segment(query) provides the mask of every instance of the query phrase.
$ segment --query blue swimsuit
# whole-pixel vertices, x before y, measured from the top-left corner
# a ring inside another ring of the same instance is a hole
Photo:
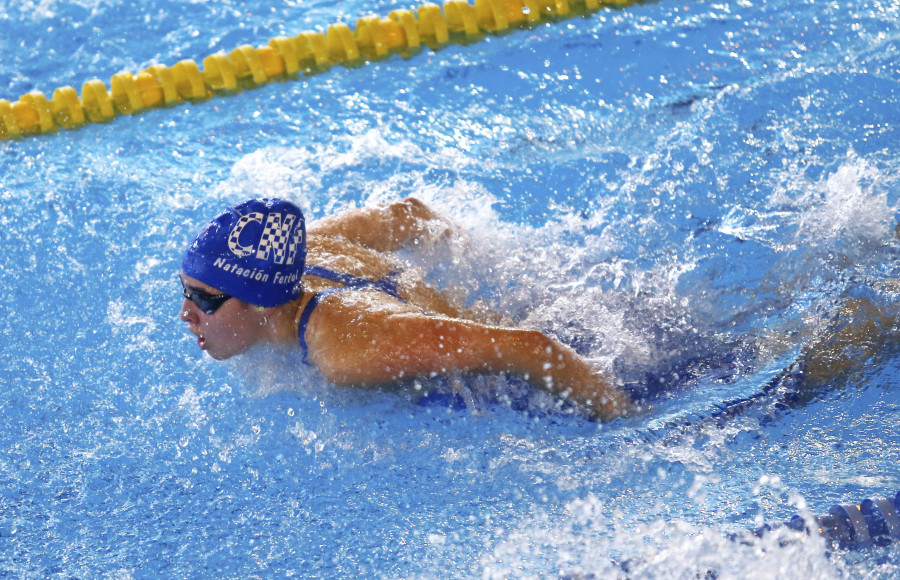
[[[334,293],[343,291],[365,289],[375,289],[391,296],[402,302],[407,302],[398,294],[397,283],[393,278],[393,274],[379,280],[374,281],[344,273],[332,271],[318,266],[307,266],[303,274],[319,277],[343,284],[343,286],[326,288],[314,294],[302,313],[298,327],[298,339],[302,354],[302,361],[308,365],[308,346],[305,339],[305,334],[309,319],[316,306],[325,298]]]

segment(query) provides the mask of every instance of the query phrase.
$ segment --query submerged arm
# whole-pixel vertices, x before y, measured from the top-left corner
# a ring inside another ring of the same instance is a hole
[[[329,380],[340,385],[369,386],[405,379],[440,375],[457,372],[508,373],[522,377],[532,385],[573,401],[603,420],[629,414],[633,408],[627,395],[612,385],[610,379],[593,368],[570,349],[537,331],[490,326],[466,320],[424,315],[414,312],[361,311],[339,304],[333,304],[321,313],[322,319],[311,321],[307,336],[312,361]]]
[[[856,368],[862,368],[883,347],[886,340],[891,340],[891,333],[896,337],[896,318],[889,316],[868,299],[855,299],[846,301],[842,309],[839,322],[835,327],[831,328],[805,350],[803,358],[806,365],[805,378],[809,386],[817,386]]]
[[[353,209],[325,218],[310,225],[309,231],[310,235],[333,236],[341,236],[348,240],[373,249],[386,252],[393,251],[452,233],[453,229],[450,223],[419,200],[410,197],[398,202],[373,207]]]

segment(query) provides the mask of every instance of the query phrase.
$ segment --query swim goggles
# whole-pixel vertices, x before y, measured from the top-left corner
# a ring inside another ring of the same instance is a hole
[[[198,289],[190,288],[182,282],[183,292],[183,296],[192,302],[203,312],[208,315],[212,315],[228,300],[233,297],[225,294],[212,294]]]

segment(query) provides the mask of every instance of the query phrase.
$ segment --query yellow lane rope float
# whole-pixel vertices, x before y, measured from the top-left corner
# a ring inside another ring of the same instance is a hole
[[[49,101],[41,91],[31,91],[14,102],[0,99],[0,140],[56,132],[58,128],[73,129],[92,123],[107,122],[119,115],[132,115],[145,110],[207,99],[217,94],[229,94],[276,80],[321,72],[336,64],[356,65],[398,54],[410,55],[425,46],[433,50],[452,43],[470,43],[487,34],[499,33],[512,27],[530,27],[545,19],[561,19],[596,11],[605,6],[622,7],[640,0],[476,0],[471,4],[464,0],[447,0],[442,7],[428,2],[414,11],[404,9],[391,11],[386,18],[373,15],[360,18],[354,30],[344,23],[332,24],[325,32],[305,31],[293,37],[276,37],[261,47],[241,46],[228,53],[213,54],[202,60],[202,69],[192,60],[182,60],[173,66],[153,65],[138,73],[122,72],[112,76],[110,91],[101,80],[89,80],[83,84],[80,98],[74,88],[67,86],[56,89]]]

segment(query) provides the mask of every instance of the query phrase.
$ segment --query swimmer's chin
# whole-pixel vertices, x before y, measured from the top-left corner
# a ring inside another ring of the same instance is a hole
[[[198,345],[203,353],[210,358],[219,362],[228,360],[241,355],[245,353],[247,349],[237,352],[220,352],[214,348],[210,348],[203,337],[198,338]]]
[[[218,352],[214,349],[204,350],[204,353],[211,358],[219,362],[230,361],[238,361],[247,358],[255,358],[271,356],[279,357],[288,356],[295,354],[299,356],[300,352],[299,348],[284,347],[276,344],[266,342],[264,343],[253,344],[234,352],[230,352],[226,353]]]

